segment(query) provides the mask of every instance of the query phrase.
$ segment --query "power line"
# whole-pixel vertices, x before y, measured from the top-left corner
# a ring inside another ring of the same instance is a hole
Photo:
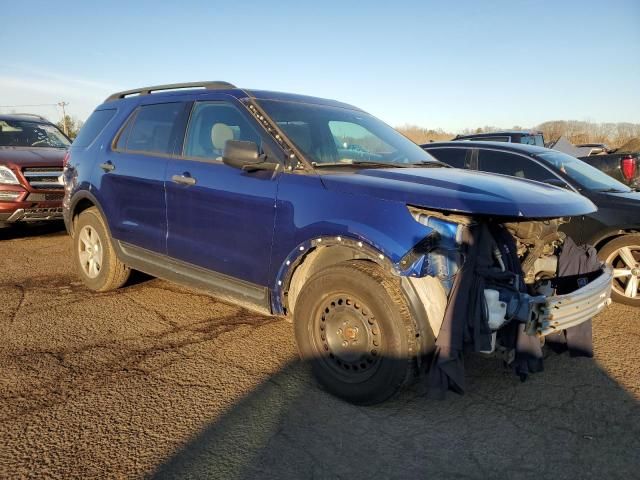
[[[57,108],[58,104],[33,104],[31,105],[0,105],[0,108],[17,108],[34,107],[53,106]]]

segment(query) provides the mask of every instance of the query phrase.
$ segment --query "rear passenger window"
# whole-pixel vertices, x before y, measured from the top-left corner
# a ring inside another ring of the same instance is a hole
[[[261,137],[249,122],[236,108],[229,104],[221,102],[197,102],[193,108],[185,142],[184,151],[184,156],[221,160],[227,140],[253,141],[260,147]]]
[[[436,159],[453,167],[465,169],[469,167],[465,161],[471,153],[471,149],[451,148],[431,148],[426,151],[433,155]]]
[[[172,154],[174,149],[177,134],[176,129],[179,118],[184,109],[185,103],[165,103],[141,106],[134,117],[121,134],[116,145],[116,149],[131,151],[167,154]]]
[[[85,147],[92,143],[102,131],[104,128],[113,117],[116,111],[115,109],[105,109],[103,110],[97,110],[92,113],[82,127],[79,133],[73,142],[73,145],[77,147]]]
[[[532,159],[523,156],[501,151],[484,150],[480,149],[478,153],[478,162],[479,170],[499,174],[539,181],[544,181],[556,177],[553,173],[538,164]]]

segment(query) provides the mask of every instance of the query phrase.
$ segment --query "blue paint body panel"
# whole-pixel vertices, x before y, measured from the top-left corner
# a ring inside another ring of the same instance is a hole
[[[252,96],[349,107],[338,102],[286,94],[235,89],[219,91],[170,92],[127,98],[108,103],[98,108],[116,108],[117,113],[88,147],[71,147],[71,157],[66,176],[65,218],[68,222],[83,191],[89,191],[103,212],[113,238],[216,272],[271,289],[274,313],[280,312],[281,283],[291,265],[318,242],[345,240],[356,248],[363,248],[401,275],[431,275],[439,277],[447,289],[459,265],[458,225],[433,217],[425,225],[415,220],[406,205],[442,211],[525,219],[580,215],[594,211],[593,204],[583,197],[561,189],[534,182],[447,168],[401,168],[363,169],[353,172],[336,170],[248,172],[216,162],[202,162],[182,158],[178,146],[173,155],[159,156],[115,152],[111,147],[113,139],[130,114],[141,104],[168,101],[226,100],[234,103],[252,123],[275,152],[279,147],[241,102]],[[426,260],[403,271],[398,266],[401,258],[435,229],[440,234],[441,244]],[[186,173],[198,180],[192,187],[171,182],[172,175]],[[111,160],[116,166],[115,171],[105,172],[97,165]],[[278,150],[277,155],[284,157],[286,151]]]
[[[345,193],[365,192],[374,197],[438,210],[480,215],[538,218],[555,218],[563,216],[574,216],[593,212],[597,209],[588,199],[559,188],[538,182],[505,176],[459,169],[439,168],[364,169],[351,175],[325,175],[325,183],[329,189]]]

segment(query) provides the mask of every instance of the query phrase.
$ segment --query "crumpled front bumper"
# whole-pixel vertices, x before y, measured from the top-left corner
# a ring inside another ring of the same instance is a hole
[[[583,287],[568,294],[546,297],[545,301],[536,305],[537,314],[530,321],[526,329],[528,333],[543,336],[576,326],[592,318],[611,303],[611,292],[613,276],[612,266],[604,265],[602,274]]]

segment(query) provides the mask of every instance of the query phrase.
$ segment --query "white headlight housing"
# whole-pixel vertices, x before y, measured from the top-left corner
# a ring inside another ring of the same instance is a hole
[[[0,184],[5,184],[18,185],[19,182],[13,171],[11,171],[8,167],[0,166]]]

